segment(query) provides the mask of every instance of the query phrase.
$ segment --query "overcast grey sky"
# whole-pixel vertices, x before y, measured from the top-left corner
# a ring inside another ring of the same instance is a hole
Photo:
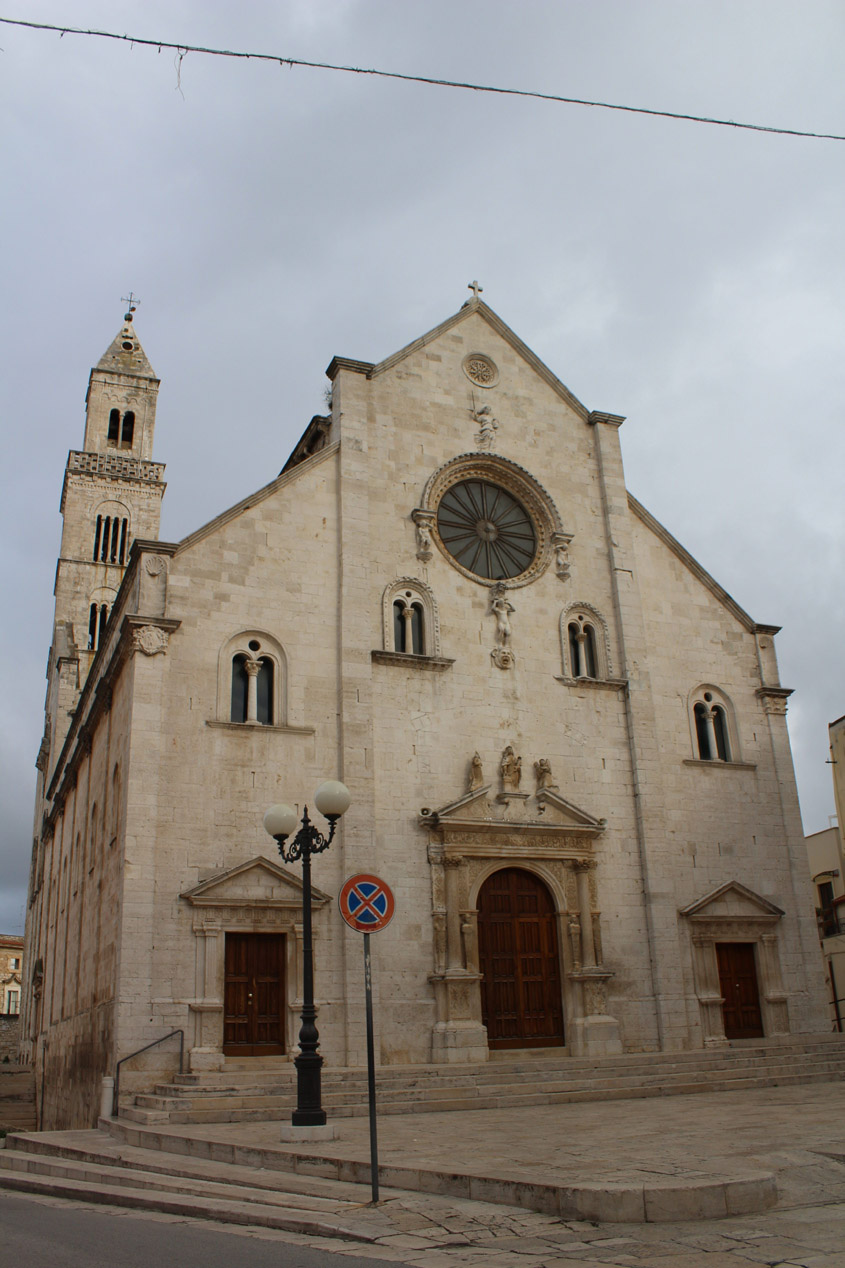
[[[621,435],[629,487],[756,620],[784,625],[778,642],[782,681],[794,688],[790,724],[806,831],[824,828],[833,809],[826,726],[845,711],[842,472],[845,401],[843,222],[845,143],[793,138],[322,71],[187,55],[178,81],[173,52],[0,26],[3,199],[2,410],[7,458],[2,505],[2,665],[0,930],[22,931],[60,519],[58,505],[67,450],[82,445],[86,377],[117,331],[130,287],[141,297],[136,329],[161,382],[155,456],[169,468],[161,537],[175,541],[276,475],[311,415],[323,409],[324,370],[333,354],[378,361],[457,310],[476,276],[488,302],[588,407],[627,415]],[[707,0],[250,0],[239,5],[213,0],[7,0],[2,16],[506,86],[822,132],[845,132],[845,8],[836,0]]]

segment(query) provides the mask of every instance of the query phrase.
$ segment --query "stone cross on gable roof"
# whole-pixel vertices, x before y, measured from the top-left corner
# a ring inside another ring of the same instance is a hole
[[[484,290],[475,279],[474,281],[468,284],[468,289],[472,290],[475,299],[478,299],[480,294]]]

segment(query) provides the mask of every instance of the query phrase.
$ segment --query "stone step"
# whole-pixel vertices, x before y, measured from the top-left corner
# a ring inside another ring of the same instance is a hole
[[[543,1058],[526,1060],[525,1056],[505,1059],[499,1054],[493,1054],[489,1062],[458,1067],[438,1065],[385,1066],[376,1068],[380,1081],[394,1079],[404,1082],[410,1078],[455,1077],[469,1076],[498,1079],[506,1069],[515,1074],[529,1074],[536,1078],[544,1077],[546,1071],[558,1072],[564,1068],[569,1072],[619,1069],[624,1070],[637,1066],[647,1069],[688,1066],[722,1068],[740,1061],[752,1061],[762,1057],[794,1060],[801,1054],[810,1055],[838,1049],[845,1056],[845,1041],[838,1035],[816,1037],[802,1042],[772,1043],[726,1049],[669,1053],[637,1053],[599,1059],[572,1058],[559,1049],[543,1050]],[[233,1071],[227,1066],[226,1071],[191,1073],[173,1076],[173,1086],[243,1086],[246,1082],[281,1083],[295,1077],[291,1061],[284,1061],[272,1066],[260,1062],[253,1068],[244,1059],[241,1070]],[[361,1069],[324,1066],[323,1080],[359,1078],[363,1082],[366,1076]]]
[[[596,1178],[546,1177],[517,1168],[518,1178],[509,1172],[508,1163],[501,1157],[456,1168],[450,1163],[445,1168],[411,1154],[381,1166],[380,1177],[393,1190],[420,1192],[532,1209],[558,1218],[613,1222],[649,1222],[708,1219],[761,1212],[775,1204],[778,1192],[774,1175],[766,1171],[653,1175],[646,1181],[636,1168],[634,1175]],[[214,1161],[227,1166],[247,1158],[255,1168],[294,1170],[306,1178],[321,1177],[369,1184],[369,1164],[355,1147],[325,1152],[319,1144],[285,1145],[253,1144],[250,1134],[216,1136],[207,1129],[198,1134],[144,1127],[113,1119],[100,1121],[116,1141]]]
[[[195,1166],[176,1165],[162,1166],[160,1154],[155,1169],[149,1169],[143,1154],[151,1151],[135,1151],[136,1155],[129,1165],[101,1153],[78,1151],[76,1157],[43,1152],[37,1153],[8,1147],[0,1152],[0,1185],[3,1172],[56,1177],[93,1184],[118,1185],[167,1193],[277,1206],[302,1214],[309,1212],[337,1214],[342,1211],[354,1209],[366,1197],[362,1186],[345,1186],[357,1190],[353,1199],[307,1193],[301,1187],[295,1195],[281,1183],[272,1184],[266,1176],[263,1184],[257,1186],[255,1170],[236,1168],[237,1173],[248,1171],[247,1176],[234,1175],[231,1167],[213,1166],[202,1175]],[[284,1173],[279,1172],[278,1179],[284,1182]]]
[[[694,1074],[708,1081],[740,1078],[769,1079],[800,1073],[803,1077],[824,1072],[830,1077],[845,1070],[845,1054],[841,1061],[824,1057],[802,1060],[797,1071],[795,1063],[765,1062],[752,1067],[745,1063],[716,1072],[686,1069],[678,1072],[654,1072],[576,1079],[566,1077],[567,1071],[557,1071],[557,1077],[531,1084],[531,1090],[549,1095],[572,1090],[600,1092],[620,1086],[647,1086],[691,1079]],[[295,1085],[291,1083],[284,1087],[255,1085],[251,1087],[174,1089],[162,1084],[155,1093],[135,1095],[135,1107],[170,1111],[183,1109],[258,1108],[287,1103],[295,1097]],[[409,1102],[454,1092],[470,1097],[507,1095],[517,1088],[525,1090],[526,1081],[484,1083],[470,1079],[453,1079],[429,1084],[413,1079],[403,1086],[397,1082],[383,1082],[377,1077],[377,1086],[382,1097],[388,1098],[399,1094]],[[323,1082],[323,1101],[327,1106],[366,1096],[366,1082],[356,1081],[338,1086]]]
[[[305,1206],[309,1201],[358,1206],[370,1201],[370,1186],[277,1168],[269,1171],[258,1165],[238,1164],[231,1161],[223,1164],[209,1157],[132,1145],[113,1138],[102,1130],[10,1134],[6,1147],[23,1155],[123,1168],[129,1173],[138,1169],[153,1174],[218,1182],[223,1178],[226,1183],[246,1185],[250,1190],[267,1190],[296,1196],[298,1205]],[[249,1156],[250,1150],[242,1150],[243,1155]]]
[[[826,1051],[783,1055],[771,1053],[753,1059],[742,1057],[705,1063],[648,1062],[632,1066],[616,1067],[600,1064],[579,1071],[566,1062],[532,1074],[530,1081],[534,1086],[567,1080],[573,1082],[620,1077],[631,1078],[662,1078],[688,1074],[692,1071],[704,1075],[740,1071],[807,1068],[824,1065],[834,1068],[845,1068],[845,1046],[841,1052]],[[514,1082],[525,1083],[526,1077],[507,1068],[493,1070],[473,1068],[462,1071],[451,1067],[448,1073],[435,1067],[425,1074],[402,1074],[389,1066],[376,1069],[376,1078],[379,1086],[387,1088],[393,1086],[409,1089],[428,1087],[501,1086]],[[188,1097],[206,1097],[241,1094],[282,1094],[295,1086],[295,1070],[284,1079],[191,1083],[175,1082],[157,1085],[151,1095],[171,1098]],[[366,1076],[360,1070],[345,1072],[323,1071],[322,1084],[326,1092],[366,1090]]]
[[[145,1174],[133,1172],[124,1177],[116,1168],[91,1169],[87,1164],[60,1163],[56,1166],[66,1174],[54,1174],[48,1164],[34,1170],[19,1169],[3,1164],[4,1149],[0,1154],[0,1188],[134,1209],[142,1209],[233,1224],[268,1227],[312,1236],[340,1238],[366,1243],[374,1243],[383,1232],[364,1219],[345,1212],[340,1215],[327,1211],[323,1212],[272,1200],[264,1190],[260,1196],[234,1186],[210,1184],[196,1191],[185,1191],[178,1180],[169,1185],[159,1176],[154,1183],[144,1184]]]
[[[723,1059],[711,1062],[657,1063],[650,1061],[635,1066],[613,1067],[601,1064],[577,1070],[563,1060],[553,1067],[530,1072],[533,1085],[557,1083],[563,1078],[571,1082],[588,1078],[591,1085],[600,1085],[601,1079],[616,1077],[641,1078],[662,1078],[689,1074],[692,1069],[698,1073],[719,1075],[727,1072],[740,1071],[807,1068],[824,1065],[832,1069],[845,1068],[845,1049],[838,1054],[824,1050],[819,1052],[782,1055],[772,1053],[756,1058]],[[512,1082],[526,1082],[524,1076],[506,1068],[492,1070],[477,1066],[458,1073],[453,1066],[448,1074],[437,1068],[431,1068],[429,1073],[404,1074],[392,1067],[379,1067],[376,1072],[377,1084],[383,1088],[398,1087],[409,1090],[428,1087],[456,1088],[470,1085],[496,1087]],[[295,1072],[292,1068],[286,1078],[214,1081],[185,1082],[186,1076],[177,1076],[172,1083],[156,1085],[152,1093],[141,1094],[172,1099],[242,1095],[282,1095],[295,1087]],[[337,1092],[366,1093],[366,1075],[357,1070],[345,1072],[323,1070],[322,1084],[325,1094]]]
[[[599,1089],[590,1086],[572,1087],[554,1091],[540,1089],[502,1092],[495,1095],[473,1090],[435,1093],[413,1099],[404,1095],[394,1099],[377,1091],[379,1113],[383,1115],[513,1108],[537,1105],[584,1102],[745,1090],[755,1088],[829,1082],[842,1077],[842,1070],[822,1069],[814,1072],[779,1072],[766,1076],[761,1075],[697,1079],[691,1074],[684,1079],[667,1083],[665,1079],[619,1083]],[[183,1106],[169,1110],[129,1106],[121,1109],[119,1118],[145,1125],[190,1124],[260,1121],[284,1117],[295,1106],[295,1095],[277,1098],[273,1104],[248,1107],[235,1104],[234,1099],[223,1107]],[[368,1112],[366,1099],[334,1103],[323,1097],[323,1105],[334,1119],[362,1116]]]

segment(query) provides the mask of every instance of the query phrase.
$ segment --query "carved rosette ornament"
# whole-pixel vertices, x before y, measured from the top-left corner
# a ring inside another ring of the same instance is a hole
[[[476,352],[465,357],[462,364],[462,368],[466,376],[474,385],[485,389],[495,387],[499,380],[499,370],[492,358],[485,354]]]
[[[169,636],[164,630],[152,625],[146,625],[133,632],[133,649],[141,652],[148,656],[152,656],[161,653],[165,653],[167,649]]]

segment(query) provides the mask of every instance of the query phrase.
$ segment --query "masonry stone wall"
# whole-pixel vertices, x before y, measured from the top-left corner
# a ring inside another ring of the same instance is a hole
[[[31,904],[31,953],[45,965],[42,996],[29,1001],[25,1028],[30,1054],[47,1065],[46,1126],[93,1121],[100,1078],[120,1056],[181,1028],[193,1068],[222,1067],[226,931],[283,931],[286,941],[285,1041],[288,1057],[295,1051],[301,966],[298,867],[282,866],[261,821],[266,807],[282,799],[302,808],[323,778],[342,778],[354,798],[329,851],[314,858],[316,984],[322,1052],[332,1065],[364,1063],[361,939],[341,923],[335,900],[346,876],[375,871],[395,888],[397,916],[373,941],[379,1056],[384,1063],[428,1062],[458,1035],[448,1059],[486,1056],[471,938],[481,880],[509,859],[545,878],[555,897],[568,1053],[695,1048],[721,1041],[706,981],[719,937],[748,938],[757,944],[767,1023],[773,1034],[824,1028],[816,952],[807,950],[812,904],[796,869],[797,803],[770,627],[757,627],[627,495],[615,416],[589,414],[483,306],[474,301],[456,319],[379,367],[335,365],[328,445],[178,545],[136,550],[94,677],[85,691],[72,755],[53,780],[50,831],[42,840]],[[535,489],[558,535],[542,569],[508,587],[510,631],[504,644],[487,585],[460,570],[418,519],[432,478],[464,454]],[[274,658],[279,689],[273,726],[231,722],[231,650],[242,635]],[[440,616],[437,655],[397,657],[385,636],[385,591],[406,578]],[[475,753],[491,795],[466,834],[473,867],[450,845],[462,909],[443,890],[443,835],[436,816],[464,798]],[[708,683],[729,702],[735,743],[731,762],[699,761],[691,712],[693,692]],[[578,604],[591,614],[602,639],[602,673],[593,681],[572,675],[565,625]],[[125,1092],[173,1074],[173,1041],[126,1070]],[[498,799],[502,753],[509,744],[522,759],[524,803]],[[463,948],[451,987],[440,971],[445,921]],[[495,386],[471,382],[465,366],[478,353],[496,366]],[[587,922],[601,946],[587,986],[580,957]],[[575,822],[592,825],[565,866],[559,843]],[[544,803],[532,772],[544,758],[559,802]],[[446,986],[459,1017],[441,1015]]]
[[[18,1056],[20,1032],[20,1022],[19,1015],[0,1015],[0,1062],[8,1061],[13,1063],[17,1062]]]

